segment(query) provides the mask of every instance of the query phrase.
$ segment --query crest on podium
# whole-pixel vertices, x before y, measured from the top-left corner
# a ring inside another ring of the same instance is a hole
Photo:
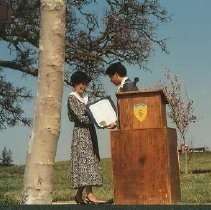
[[[142,103],[138,103],[140,104],[135,104],[134,107],[133,112],[134,110],[134,114],[137,119],[142,122],[143,121],[144,121],[147,115],[147,105]]]

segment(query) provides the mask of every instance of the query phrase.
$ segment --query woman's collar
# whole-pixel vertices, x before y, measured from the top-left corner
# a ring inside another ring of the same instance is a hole
[[[70,93],[70,95],[74,95],[79,101],[85,104],[89,103],[88,102],[88,95],[87,94],[82,96],[82,97],[76,92],[74,91]]]

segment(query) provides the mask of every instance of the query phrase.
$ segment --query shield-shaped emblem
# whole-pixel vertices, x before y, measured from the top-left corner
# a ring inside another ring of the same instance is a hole
[[[147,105],[142,103],[138,103],[140,104],[135,104],[134,107],[134,114],[137,119],[142,122],[143,121],[144,121],[147,115]]]

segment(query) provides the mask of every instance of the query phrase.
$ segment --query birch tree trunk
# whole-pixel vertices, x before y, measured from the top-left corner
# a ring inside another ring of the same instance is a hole
[[[57,144],[60,133],[61,107],[63,91],[64,63],[65,31],[66,0],[41,0],[41,24],[39,50],[39,65],[38,86],[34,112],[33,127],[31,137],[29,142],[24,178],[24,204],[48,204],[52,203],[52,189],[53,167],[55,159]]]

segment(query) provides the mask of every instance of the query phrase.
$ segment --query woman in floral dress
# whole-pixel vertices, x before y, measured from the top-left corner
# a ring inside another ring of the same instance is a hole
[[[87,86],[91,79],[82,71],[78,71],[73,73],[71,77],[71,84],[74,89],[70,94],[67,101],[68,109],[68,115],[70,119],[74,124],[73,135],[71,147],[71,177],[72,187],[77,189],[77,192],[75,196],[75,200],[78,204],[93,203],[97,203],[99,202],[94,194],[92,190],[92,186],[98,186],[102,185],[102,180],[100,160],[99,154],[98,143],[96,132],[94,125],[91,121],[86,111],[86,107],[85,106],[88,101],[88,97],[84,93]],[[86,192],[86,196],[84,200],[82,196],[84,191]]]

